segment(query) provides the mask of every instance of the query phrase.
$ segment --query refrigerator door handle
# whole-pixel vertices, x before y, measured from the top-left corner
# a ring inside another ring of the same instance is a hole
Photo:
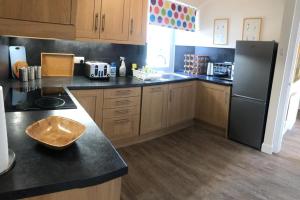
[[[258,99],[245,96],[234,94],[231,96],[234,97],[242,98],[254,101],[257,101],[265,103],[265,101],[261,99]]]

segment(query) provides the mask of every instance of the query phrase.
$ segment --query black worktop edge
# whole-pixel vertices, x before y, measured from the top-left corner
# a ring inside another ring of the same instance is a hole
[[[94,177],[89,179],[81,180],[75,180],[70,182],[60,183],[58,184],[41,186],[30,189],[15,191],[8,192],[3,194],[1,194],[1,199],[7,199],[5,200],[13,199],[11,200],[16,199],[34,197],[42,195],[45,195],[69,190],[88,187],[102,184],[109,181],[119,178],[127,174],[128,172],[128,167],[126,167],[114,172],[98,177]]]

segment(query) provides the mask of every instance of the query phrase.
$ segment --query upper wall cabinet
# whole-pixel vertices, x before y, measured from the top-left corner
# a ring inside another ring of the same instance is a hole
[[[0,0],[0,35],[9,35],[26,36],[48,38],[75,39],[75,25],[76,8],[77,0]]]
[[[0,0],[0,17],[3,18],[22,20],[30,21],[35,22],[54,23],[59,24],[71,24],[72,0]]]
[[[148,0],[113,0],[115,1],[107,0],[88,0],[83,2],[78,0],[77,10],[76,33],[76,38],[79,40],[91,40],[104,41],[116,43],[137,44],[145,44],[146,38],[147,12]]]
[[[130,5],[130,0],[102,0],[101,19],[101,31],[100,38],[106,40],[128,40],[129,15]]]
[[[130,13],[130,18],[129,37],[129,41],[133,42],[134,43],[145,43],[146,39],[146,35],[147,15],[147,10],[148,2],[145,0],[131,0]]]
[[[146,33],[148,0],[58,0],[0,0],[0,35],[24,36],[42,38],[47,38],[70,39],[100,41],[115,43],[132,44],[145,44],[146,38]]]
[[[100,30],[101,0],[86,0],[88,1],[79,0],[77,5],[77,9],[76,30],[76,35],[77,39],[85,39],[83,38],[90,39],[99,39],[100,34]]]

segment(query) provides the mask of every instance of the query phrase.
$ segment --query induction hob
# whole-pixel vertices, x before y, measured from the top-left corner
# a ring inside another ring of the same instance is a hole
[[[6,96],[5,101],[5,108],[6,112],[22,111],[45,110],[50,110],[71,109],[75,109],[77,108],[75,104],[69,95],[63,87],[44,87],[30,91],[24,91],[23,88],[10,88]]]

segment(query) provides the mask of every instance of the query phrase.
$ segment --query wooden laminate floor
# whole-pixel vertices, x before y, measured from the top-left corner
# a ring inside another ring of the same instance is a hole
[[[274,155],[268,155],[214,135],[203,130],[194,127],[157,139],[144,143],[124,148],[118,149],[128,164],[129,168],[129,174],[123,178],[122,189],[122,200],[193,200],[210,199],[214,200],[223,199],[250,200],[254,199],[263,200],[267,199],[276,200],[300,199],[300,121],[298,121],[295,128],[285,136],[282,153]]]

